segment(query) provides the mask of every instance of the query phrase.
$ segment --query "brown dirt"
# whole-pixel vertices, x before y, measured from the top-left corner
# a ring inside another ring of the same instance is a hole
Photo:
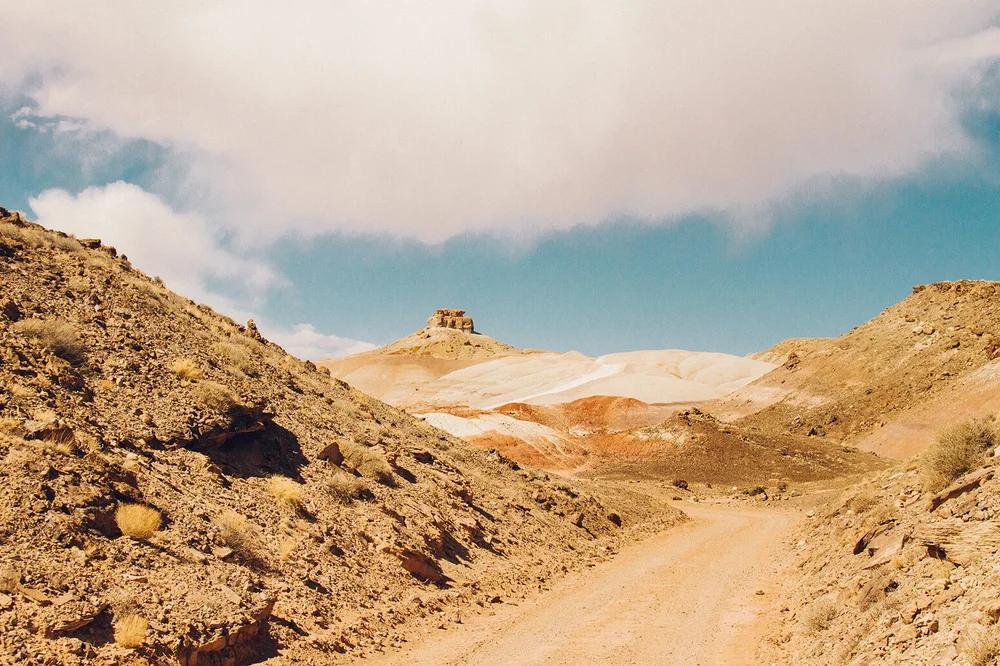
[[[352,660],[397,642],[407,626],[493,598],[518,599],[542,578],[553,580],[641,534],[659,530],[677,519],[677,511],[626,486],[557,479],[470,446],[335,380],[260,338],[257,332],[168,291],[98,241],[82,243],[0,210],[0,653],[0,662],[26,664],[250,663]],[[113,519],[117,507],[128,502],[150,506],[162,514],[162,528],[147,540],[124,537]],[[113,627],[131,613],[148,620],[149,628],[137,649],[116,646]],[[269,493],[269,478],[277,474],[293,480],[280,499]]]
[[[683,509],[692,519],[665,535],[624,547],[614,559],[566,579],[548,593],[516,606],[506,604],[480,616],[469,617],[462,625],[416,638],[415,644],[370,662],[373,666],[459,664],[479,665],[580,664],[754,664],[752,627],[763,598],[757,591],[771,594],[776,588],[776,549],[799,517],[798,512],[728,504],[684,504]]]

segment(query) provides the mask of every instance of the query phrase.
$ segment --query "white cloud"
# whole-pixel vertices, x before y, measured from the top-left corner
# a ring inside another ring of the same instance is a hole
[[[752,210],[826,175],[878,178],[908,173],[933,156],[967,150],[951,92],[999,54],[995,0],[845,0],[839,3],[816,0],[635,0],[628,2],[438,0],[434,2],[305,1],[293,3],[179,0],[171,3],[0,3],[0,82],[40,81],[28,89],[42,115],[79,118],[124,136],[153,139],[198,158],[193,171],[244,241],[269,240],[291,229],[309,234],[332,229],[387,231],[435,241],[465,230],[563,228],[620,211],[654,218],[703,209]]]
[[[373,344],[318,332],[312,324],[298,324],[290,331],[278,328],[268,333],[269,329],[264,331],[265,335],[295,356],[305,359],[318,360],[345,356],[370,350],[376,348]]]
[[[79,237],[95,237],[122,249],[136,266],[148,274],[161,277],[173,289],[190,298],[218,303],[220,298],[207,286],[211,280],[237,282],[246,288],[247,302],[260,301],[254,297],[284,281],[267,262],[240,255],[223,245],[218,236],[200,215],[175,211],[156,196],[133,184],[117,182],[103,187],[90,187],[75,195],[60,189],[50,189],[28,200],[39,224],[71,233]]]

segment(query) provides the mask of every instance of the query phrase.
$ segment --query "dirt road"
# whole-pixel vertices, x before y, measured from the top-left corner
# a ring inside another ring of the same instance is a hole
[[[456,628],[431,634],[399,652],[366,662],[379,665],[422,666],[449,664],[475,665],[584,664],[729,665],[752,664],[756,636],[752,623],[757,611],[765,604],[779,567],[775,554],[783,537],[799,517],[796,512],[686,503],[681,507],[693,520],[663,534],[624,549],[610,561],[570,577],[554,589],[518,606],[506,605],[493,616],[474,617]]]

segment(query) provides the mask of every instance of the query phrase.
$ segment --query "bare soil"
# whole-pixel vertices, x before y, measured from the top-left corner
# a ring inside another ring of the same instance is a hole
[[[779,547],[801,515],[797,509],[780,509],[736,503],[702,504],[688,502],[680,506],[691,519],[667,533],[624,547],[614,559],[568,578],[551,591],[517,606],[510,604],[457,626],[431,632],[406,649],[367,662],[374,666],[458,664],[480,665],[577,664],[754,664],[755,617],[775,589]]]

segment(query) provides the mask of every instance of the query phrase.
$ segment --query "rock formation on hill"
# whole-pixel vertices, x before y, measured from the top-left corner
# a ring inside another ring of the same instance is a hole
[[[469,333],[474,333],[474,328],[473,319],[465,315],[465,311],[460,309],[437,309],[433,315],[428,320],[428,326],[431,328],[442,328],[455,329]]]
[[[396,644],[403,624],[453,622],[457,612],[524,595],[528,587],[588,563],[631,533],[671,521],[677,513],[626,490],[597,492],[595,484],[554,480],[492,452],[480,451],[295,359],[256,332],[164,288],[138,271],[113,248],[53,232],[0,208],[0,664],[212,664],[345,662]]]

